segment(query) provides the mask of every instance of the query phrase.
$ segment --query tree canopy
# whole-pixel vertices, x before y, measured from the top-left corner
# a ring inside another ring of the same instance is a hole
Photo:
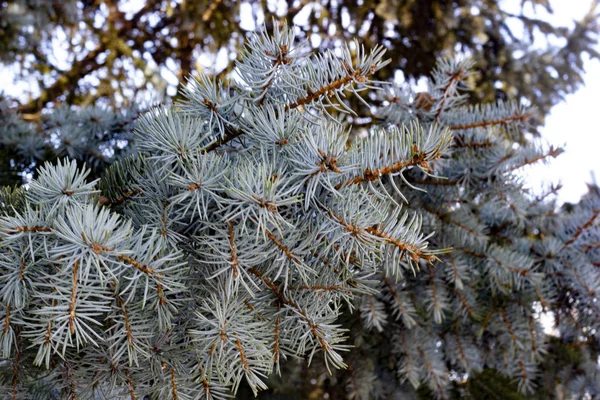
[[[475,61],[476,74],[471,75],[471,103],[510,100],[536,105],[540,122],[552,106],[582,83],[585,57],[599,57],[595,47],[598,32],[596,0],[591,3],[589,13],[572,28],[554,26],[524,10],[529,8],[552,11],[548,0],[523,0],[520,13],[510,13],[499,0],[364,0],[356,2],[294,0],[261,2],[233,0],[200,1],[196,0],[121,0],[51,1],[7,0],[0,3],[0,64],[15,77],[23,91],[1,101],[0,162],[0,184],[18,184],[28,175],[35,174],[35,166],[64,154],[74,155],[74,147],[87,154],[85,158],[97,174],[126,151],[122,151],[132,139],[120,126],[106,126],[86,114],[76,119],[77,107],[96,105],[100,114],[134,106],[144,108],[175,95],[178,84],[185,83],[186,77],[205,73],[229,80],[236,78],[231,73],[247,34],[264,23],[271,33],[273,20],[293,22],[296,36],[309,41],[314,50],[334,49],[339,52],[345,42],[357,35],[366,47],[384,46],[391,61],[387,67],[378,71],[376,79],[385,80],[400,76],[406,79],[418,79],[430,75],[438,57],[466,54]],[[72,135],[54,137],[59,125],[64,130],[89,124],[89,116],[99,134],[92,140],[72,146]],[[358,115],[352,119],[355,124],[373,124],[371,112],[362,103],[351,100]],[[25,136],[37,144],[36,149],[15,147],[15,137]],[[65,121],[50,111],[62,106]],[[135,118],[135,111],[131,111],[124,118]]]
[[[294,22],[296,36],[310,40],[314,49],[339,49],[344,42],[358,36],[367,47],[384,45],[392,62],[386,69],[380,70],[377,78],[387,80],[398,70],[407,78],[420,78],[431,74],[437,57],[468,53],[477,63],[473,96],[479,101],[515,99],[533,101],[543,114],[563,96],[576,90],[581,83],[584,56],[598,57],[595,45],[598,31],[596,1],[590,2],[590,12],[572,28],[556,27],[523,11],[527,6],[552,11],[549,0],[523,0],[521,13],[510,13],[499,0],[364,0],[353,2],[322,0],[300,0],[259,2],[234,0],[199,1],[195,0],[150,0],[144,1],[112,0],[44,2],[40,1],[10,0],[0,3],[0,60],[6,65],[13,65],[23,78],[35,83],[18,108],[25,114],[36,114],[49,104],[90,105],[101,99],[110,105],[133,102],[140,91],[159,100],[165,95],[166,87],[181,82],[192,72],[223,73],[230,71],[248,32],[265,22],[270,30],[272,18]],[[167,84],[165,76],[171,77]]]
[[[341,48],[310,54],[306,41],[296,41],[293,31],[284,26],[251,36],[235,69],[240,78],[230,83],[204,74],[189,81],[174,105],[154,107],[132,118],[87,107],[55,117],[57,148],[72,155],[44,165],[26,188],[4,188],[0,193],[0,388],[16,400],[26,398],[222,399],[249,394],[274,397],[291,393],[338,398],[477,398],[490,393],[507,398],[579,398],[599,396],[600,311],[597,297],[600,290],[600,190],[594,184],[578,204],[558,208],[553,200],[557,187],[536,198],[523,188],[520,169],[558,156],[562,150],[542,143],[532,133],[531,119],[537,112],[515,101],[469,105],[468,91],[475,63],[467,58],[439,58],[424,93],[377,80],[377,72],[388,64],[383,47],[365,49],[354,40]],[[122,128],[130,155],[116,159],[99,180],[76,162],[98,158],[88,150],[96,144],[108,155],[123,147],[117,142],[101,142],[105,132],[97,126]],[[362,127],[341,116],[353,116],[357,101],[372,109],[372,123]],[[539,315],[545,312],[554,315],[553,333],[546,332]],[[15,133],[15,146],[30,150],[38,145]]]

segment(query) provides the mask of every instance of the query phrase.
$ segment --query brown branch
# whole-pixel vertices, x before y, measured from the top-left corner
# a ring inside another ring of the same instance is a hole
[[[456,340],[460,355],[465,361],[465,366],[469,367],[468,366],[469,362],[467,357],[464,351],[460,338],[458,330],[458,326],[457,324],[455,331]]]
[[[74,93],[73,88],[77,86],[80,79],[104,66],[98,62],[98,56],[107,49],[113,52],[122,53],[119,46],[111,46],[107,48],[106,43],[114,39],[129,37],[143,15],[161,3],[154,1],[147,1],[145,5],[129,20],[123,18],[124,14],[119,11],[116,5],[113,6],[109,5],[109,12],[108,21],[112,26],[112,30],[102,31],[97,31],[94,27],[89,27],[100,36],[98,40],[100,44],[94,49],[89,52],[80,60],[73,63],[68,71],[56,71],[62,73],[51,86],[42,91],[40,96],[27,104],[19,106],[18,111],[22,113],[40,115],[40,111],[50,102],[55,102],[58,97],[66,92]],[[120,26],[118,30],[114,29],[114,23],[118,15]],[[164,26],[157,26],[155,28],[159,30]],[[142,45],[146,40],[142,40]]]
[[[324,173],[330,171],[340,174],[343,172],[337,167],[337,159],[334,157],[329,157],[323,149],[318,148],[317,150],[322,159],[319,163],[315,164],[320,168],[311,174],[311,178],[319,173]]]
[[[4,334],[6,334],[10,328],[10,310],[11,306],[9,302],[6,307],[5,324],[4,330]]]
[[[367,76],[374,73],[376,69],[376,66],[371,67],[367,74],[363,74],[359,68],[350,73],[350,66],[346,66],[348,73],[347,75],[334,81],[327,85],[320,88],[316,92],[307,91],[307,96],[298,99],[294,102],[290,103],[285,106],[285,110],[294,109],[307,104],[324,95],[328,95],[334,91],[342,87],[352,81],[363,82],[367,82]],[[204,149],[205,152],[210,152],[216,150],[221,146],[243,135],[243,131],[226,123],[225,128],[226,132],[223,136]],[[217,112],[216,106],[207,99],[206,98],[205,103],[213,112]]]
[[[275,322],[274,337],[274,344],[273,351],[274,355],[273,359],[275,364],[279,364],[280,354],[280,333],[279,335],[280,330],[279,326],[280,322],[280,316],[278,315]]]
[[[275,295],[281,304],[285,304],[295,309],[298,313],[303,318],[310,328],[310,330],[313,335],[319,342],[324,351],[328,352],[332,350],[331,346],[325,341],[320,333],[321,329],[318,325],[314,323],[310,317],[306,313],[295,301],[286,297],[283,291],[278,288],[269,278],[264,276],[262,272],[255,267],[251,267],[248,271],[256,276],[264,282]]]
[[[100,44],[97,48],[87,53],[84,58],[74,63],[69,70],[62,75],[50,86],[44,90],[38,98],[18,107],[19,113],[33,114],[37,114],[44,108],[47,103],[52,102],[59,96],[66,91],[89,73],[100,68],[102,66],[97,62],[97,58],[104,50]]]
[[[514,331],[506,313],[503,307],[500,307],[499,310],[504,321],[510,334],[512,340],[515,344],[516,345],[517,344],[517,340],[516,335]]]
[[[52,232],[52,228],[51,227],[41,226],[18,226],[11,229],[5,230],[2,231],[2,232],[10,235],[27,232],[39,233],[48,232]]]
[[[455,186],[459,184],[459,182],[455,180],[442,179],[438,180],[433,180],[428,179],[424,180],[414,180],[410,182],[413,184],[421,184],[425,185],[442,186]]]
[[[594,209],[593,212],[592,216],[585,222],[583,226],[577,228],[577,230],[571,238],[564,244],[563,249],[568,246],[570,245],[578,239],[584,231],[590,228],[600,213],[600,209]]]
[[[273,67],[277,68],[281,65],[288,65],[292,60],[288,56],[288,49],[287,45],[281,45],[280,48],[281,53],[277,55],[276,59],[272,61]],[[272,84],[275,78],[277,71],[277,69],[272,73],[272,76],[270,78],[261,89],[261,93],[258,104],[259,106],[263,105],[266,98],[267,91]],[[274,55],[269,52],[265,51],[266,55],[271,57]]]
[[[369,301],[369,308],[372,320],[375,321],[377,320],[377,315],[375,309],[375,308],[372,301]]]
[[[64,374],[64,378],[66,381],[68,385],[63,387],[63,392],[67,392],[68,389],[68,400],[76,400],[77,396],[75,388],[76,386],[74,381],[73,380],[73,374],[69,365],[65,360],[62,364],[65,370]],[[65,398],[64,395],[63,398]]]
[[[466,254],[467,254],[474,257],[485,259],[489,258],[488,257],[486,254],[477,252],[477,251],[472,250],[465,247],[456,247],[456,249],[460,250]]]
[[[257,201],[259,206],[262,208],[264,208],[273,213],[277,213],[277,206],[274,202],[261,198],[260,197],[256,195],[252,195],[252,198]]]
[[[538,197],[527,207],[531,208],[537,205],[543,201],[544,199],[553,194],[557,194],[557,193],[562,187],[561,183],[556,185],[552,185],[549,191]]]
[[[545,310],[549,307],[549,303],[543,296],[540,289],[538,284],[537,283],[533,284],[541,304],[544,310]]]
[[[443,93],[438,106],[438,109],[433,120],[437,121],[439,118],[444,108],[445,102],[449,95],[449,91],[453,84],[463,78],[463,74],[467,71],[461,68],[460,70],[453,74],[443,90]],[[431,108],[433,104],[433,101],[431,106],[428,106]]]
[[[299,290],[321,291],[347,291],[349,292],[350,290],[339,285],[324,286],[322,285],[311,285],[313,286],[301,285],[303,286],[293,287],[288,287],[288,290],[296,291]]]
[[[507,203],[509,207],[516,215],[523,216],[523,213],[519,211],[517,207],[510,200],[507,195],[506,195],[501,191],[498,189],[496,189],[496,192],[503,201]]]
[[[528,318],[528,323],[530,331],[530,334],[532,342],[532,352],[535,353],[537,352],[537,346],[535,334],[535,329],[533,319],[531,315],[529,315]]]
[[[430,280],[432,292],[432,297],[434,301],[434,309],[438,310],[439,306],[439,305],[436,292],[435,282],[435,278],[433,268],[429,265],[429,270]]]
[[[162,210],[161,221],[161,236],[166,238],[168,233],[168,227],[167,229],[168,220],[168,216],[167,211],[168,203],[167,201],[163,201],[161,205]]]
[[[263,281],[269,288],[272,292],[276,294],[279,300],[284,304],[288,304],[288,300],[275,284],[267,277],[264,276],[262,272],[255,267],[252,267],[247,271],[253,274]]]
[[[210,390],[210,385],[206,377],[206,373],[205,375],[204,370],[202,367],[202,365],[199,361],[197,364],[199,372],[199,374],[202,378],[202,383],[205,395],[207,396],[210,394],[211,388]]]
[[[363,82],[367,80],[367,75],[363,75],[358,68],[357,70],[350,72],[345,76],[336,80],[325,86],[321,87],[314,92],[307,90],[307,96],[298,99],[294,102],[290,103],[285,106],[285,110],[295,109],[300,106],[303,106],[312,102],[316,99],[322,96],[342,87],[350,82],[355,81]]]
[[[511,167],[506,171],[511,171],[522,168],[522,167],[533,164],[541,160],[551,157],[555,158],[563,152],[563,148],[555,148],[551,146],[547,153],[542,154],[535,157],[531,159],[526,159],[521,163]],[[499,163],[499,164],[511,157],[512,153],[507,156],[502,158]]]
[[[129,393],[130,395],[130,399],[132,400],[136,400],[136,394],[135,396],[134,386],[133,382],[129,373],[129,371],[126,371],[126,377],[128,388]]]
[[[156,283],[157,289],[157,293],[160,305],[164,305],[168,302],[164,293],[162,284],[159,282],[162,277],[161,273],[158,273],[151,267],[145,264],[144,264],[133,258],[122,254],[119,254],[117,258],[127,264],[132,266],[148,276],[154,279]],[[100,254],[102,252],[108,252],[114,250],[110,248],[104,247],[97,243],[92,243],[91,245],[92,249],[96,254]],[[82,235],[83,241],[87,243],[85,236],[82,231]]]
[[[256,313],[260,320],[264,321],[265,320],[266,320],[264,316],[261,312],[256,309],[256,307],[247,300],[244,303],[251,311]]]
[[[298,265],[302,265],[302,261],[287,247],[281,242],[280,242],[274,234],[269,230],[265,228],[265,232],[270,240],[282,251],[283,251],[287,258],[288,258],[293,262]]]
[[[243,131],[230,125],[226,124],[225,127],[225,135],[224,135],[211,144],[204,148],[204,152],[209,152],[213,151],[217,149],[223,145],[239,137],[243,134]]]
[[[53,320],[54,319],[50,318],[47,325],[46,331],[44,337],[44,343],[45,345],[49,345],[51,343],[52,335]],[[53,298],[52,301],[51,306],[52,308],[56,306],[57,302],[56,298]],[[52,288],[52,293],[56,292],[56,288]]]
[[[461,280],[461,278],[456,267],[454,257],[450,256],[449,259],[449,261],[455,277],[455,283],[457,279],[460,280]]]
[[[156,279],[160,279],[162,275],[158,273],[151,267],[140,262],[133,258],[126,255],[121,254],[116,257],[125,263],[134,267],[142,272],[147,275],[151,276]],[[99,254],[106,252],[111,252],[115,250],[101,245],[101,244],[94,242],[90,243],[87,239],[83,231],[81,234],[83,242],[89,245],[94,253]],[[159,292],[161,291],[162,287],[161,285],[157,283]]]
[[[249,367],[244,350],[243,349],[241,342],[239,338],[236,338],[236,346],[240,355],[241,362],[244,369],[247,373],[249,371]]]
[[[110,199],[109,197],[105,196],[100,196],[98,200],[98,204],[106,206],[114,206],[119,205],[128,200],[143,192],[139,189],[134,189],[132,190],[128,190],[124,192],[119,196],[114,199]]]
[[[175,371],[173,367],[171,367],[171,391],[173,400],[179,400],[178,391],[176,380]]]
[[[527,113],[523,114],[519,114],[507,117],[494,120],[482,121],[475,123],[460,125],[449,126],[449,129],[454,130],[464,130],[473,128],[484,127],[503,124],[513,121],[517,121],[522,122],[527,120],[531,115]]]
[[[79,261],[75,261],[73,269],[72,284],[70,302],[68,310],[69,316],[68,321],[71,335],[75,333],[75,323],[74,323],[76,316],[76,300],[78,281],[77,277],[79,269]]]
[[[163,305],[167,303],[166,297],[163,290],[162,284],[158,283],[157,284],[157,290],[159,301],[160,304]]]
[[[16,351],[15,356],[13,360],[13,367],[12,390],[12,399],[17,400],[18,390],[17,390],[19,382],[19,365],[21,360],[22,350],[21,339],[21,335],[17,333],[16,338]]]
[[[335,243],[331,244],[331,241],[325,236],[317,233],[316,238],[324,242],[329,246],[330,243],[335,251],[341,252],[342,257],[344,260],[348,259],[349,263],[357,266],[358,267],[362,267],[360,260],[356,257],[355,252],[348,253],[340,248],[339,244]],[[339,269],[334,267],[333,270],[335,273],[339,273]],[[324,263],[328,264],[328,258],[323,258]],[[316,257],[320,254],[317,250],[314,255]]]
[[[454,145],[451,147],[456,148],[479,149],[492,147],[494,143],[490,140],[486,140],[482,142],[478,142],[468,141],[466,142],[458,139],[458,136],[455,136]]]
[[[400,310],[401,314],[409,316],[408,315],[408,314],[399,297],[399,296],[394,288],[388,278],[384,277],[384,282],[391,294],[394,299]]]
[[[573,274],[575,277],[588,293],[588,295],[592,298],[596,296],[596,292],[590,288],[573,267],[571,263],[566,260],[564,260],[567,267]]]
[[[111,280],[110,283],[114,291],[114,295],[117,305],[123,312],[125,327],[126,331],[126,335],[130,349],[133,345],[134,339],[129,320],[128,310],[126,303],[122,299],[117,289],[115,282]],[[134,395],[130,386],[130,391],[134,397]]]
[[[321,207],[324,211],[328,213],[331,217],[335,219],[348,231],[354,236],[357,237],[361,235],[362,234],[366,233],[366,230],[364,230],[348,222],[347,222],[341,217],[336,214],[331,210],[324,207]]]
[[[600,248],[600,242],[596,242],[598,243],[594,243],[586,245],[581,249],[585,252],[586,252],[594,248]]]
[[[499,308],[503,319],[509,331],[512,340],[515,346],[515,350],[516,350],[521,371],[521,377],[523,381],[527,381],[527,375],[525,365],[521,356],[517,342],[517,337],[507,316],[503,307]]]
[[[392,237],[381,230],[374,226],[364,229],[362,229],[348,222],[344,221],[344,219],[333,212],[332,210],[321,207],[326,212],[333,218],[335,219],[350,232],[356,237],[362,234],[367,233],[385,240],[387,242],[399,248],[404,256],[407,251],[413,261],[418,262],[419,259],[423,259],[429,262],[433,261],[437,258],[431,254],[429,254],[415,246],[403,242],[398,239]]]
[[[408,351],[406,349],[406,339],[403,331],[401,331],[402,342],[402,346],[404,350],[403,354],[406,360],[407,375],[410,375],[412,372],[412,367],[411,358]]]
[[[228,220],[228,228],[229,242],[231,254],[231,259],[230,261],[233,272],[234,278],[237,278],[238,274],[238,269],[237,269],[239,265],[237,253],[237,249],[235,244],[234,235],[234,231],[232,222]]]
[[[473,318],[475,317],[475,315],[473,311],[471,306],[468,303],[464,297],[460,292],[458,289],[454,288],[454,291],[457,296],[467,311],[469,315]]]
[[[145,274],[152,276],[160,277],[160,274],[155,273],[155,270],[147,265],[143,264],[136,260],[128,256],[124,255],[119,255],[116,257],[127,264],[131,265]],[[109,249],[103,249],[106,250],[111,250]]]
[[[426,159],[426,154],[417,150],[419,149],[414,149],[414,155],[412,159],[405,161],[399,161],[390,166],[385,167],[372,170],[368,168],[364,171],[362,176],[357,176],[345,182],[341,182],[336,185],[334,189],[338,190],[343,187],[366,182],[372,182],[377,180],[383,175],[399,172],[410,166],[418,166],[427,170],[429,170],[429,160]],[[441,157],[439,153],[434,159]]]
[[[596,343],[596,340],[593,338],[588,338],[588,339],[578,342],[564,343],[564,345],[573,348],[578,348],[587,345],[587,344]]]
[[[463,224],[459,222],[452,219],[448,214],[444,214],[438,211],[428,207],[423,207],[424,210],[431,214],[435,215],[439,219],[444,222],[449,223],[458,227],[468,232],[477,236],[483,236],[483,234],[474,230]]]
[[[442,387],[436,374],[430,362],[429,362],[420,346],[417,346],[418,351],[420,352],[421,356],[423,359],[431,377],[433,378],[438,389],[438,395],[439,393],[441,399],[445,400],[446,398],[443,391],[443,387]]]
[[[487,326],[491,318],[491,317],[495,311],[495,307],[492,307],[484,319],[483,323],[482,324],[481,329],[484,330]]]
[[[519,268],[514,266],[508,265],[503,264],[501,261],[493,257],[487,257],[485,258],[489,258],[494,261],[500,266],[502,267],[503,266],[512,271],[522,276],[528,276],[530,272],[530,270]]]
[[[521,370],[521,377],[523,381],[526,381],[527,379],[527,374],[525,365],[520,352],[518,352],[518,359]]]

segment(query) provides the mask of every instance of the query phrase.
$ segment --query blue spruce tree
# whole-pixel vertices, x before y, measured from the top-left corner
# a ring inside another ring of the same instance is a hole
[[[562,150],[541,145],[528,134],[528,122],[536,113],[517,104],[464,105],[473,64],[467,60],[440,60],[426,92],[416,93],[373,80],[372,75],[387,64],[381,47],[366,51],[355,41],[338,53],[328,51],[312,56],[285,26],[270,36],[259,34],[251,38],[236,69],[236,80],[229,86],[205,77],[190,81],[183,91],[184,100],[171,107],[156,107],[142,113],[104,114],[96,109],[83,109],[77,116],[56,114],[47,127],[55,130],[53,148],[59,159],[42,167],[27,188],[5,188],[0,194],[0,384],[8,399],[223,399],[237,396],[316,391],[334,398],[478,398],[499,389],[524,398],[594,398],[600,394],[598,358],[600,267],[600,190],[594,185],[579,204],[558,209],[551,198],[557,187],[537,199],[523,188],[521,169],[559,155]],[[25,124],[15,122],[10,140],[27,155],[49,145],[35,140]],[[353,95],[375,112],[365,126],[345,100]],[[553,335],[547,334],[539,321],[542,311],[554,315]],[[118,159],[98,180],[89,174],[103,158],[108,163]],[[122,129],[122,141],[103,142],[101,131]]]

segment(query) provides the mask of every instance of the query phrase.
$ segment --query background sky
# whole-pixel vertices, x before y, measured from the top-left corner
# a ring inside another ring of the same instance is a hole
[[[600,180],[600,126],[597,122],[600,111],[600,62],[596,60],[588,60],[585,64],[585,85],[575,93],[566,97],[565,101],[553,108],[541,131],[543,140],[553,145],[564,147],[565,153],[545,165],[538,165],[524,170],[524,178],[534,191],[539,192],[540,183],[547,185],[561,181],[563,187],[558,197],[559,202],[576,202],[587,190],[586,183],[592,181],[592,172]],[[574,21],[583,18],[590,9],[591,0],[556,0],[551,2],[555,13],[549,14],[541,7],[536,8],[536,16],[549,21],[555,25],[574,27]],[[512,7],[516,12],[520,7],[520,0],[505,0],[506,5]],[[529,7],[525,9],[529,15],[533,11]]]

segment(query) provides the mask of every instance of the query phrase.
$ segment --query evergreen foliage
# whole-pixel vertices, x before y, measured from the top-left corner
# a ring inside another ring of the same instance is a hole
[[[91,398],[222,399],[243,393],[307,391],[301,376],[311,373],[321,389],[335,398],[473,397],[499,380],[513,383],[521,395],[572,398],[599,395],[598,351],[600,270],[599,224],[600,190],[594,185],[580,203],[559,211],[546,197],[535,198],[524,189],[519,172],[528,165],[558,156],[562,150],[541,145],[529,136],[527,121],[535,111],[510,103],[469,107],[465,94],[474,63],[466,59],[440,60],[426,92],[417,94],[375,81],[374,76],[386,63],[381,46],[366,51],[354,41],[337,54],[331,50],[312,56],[285,26],[271,35],[253,35],[237,66],[239,79],[228,86],[207,77],[191,79],[180,102],[171,107],[155,107],[139,117],[133,136],[136,152],[110,167],[100,181],[67,157],[45,165],[27,189],[4,189],[0,194],[0,385],[11,398]],[[349,95],[373,105],[379,122],[365,130],[349,126],[339,113],[353,113]],[[558,340],[545,334],[538,315],[543,311],[554,313]],[[548,355],[560,350],[569,356],[559,360]]]
[[[106,107],[113,113],[126,107],[163,101],[175,95],[177,86],[191,74],[200,79],[203,72],[216,75],[218,80],[230,78],[247,33],[266,23],[268,32],[273,33],[272,19],[295,21],[294,33],[317,51],[334,50],[338,53],[350,38],[359,36],[366,47],[384,46],[391,61],[387,67],[377,71],[374,79],[387,81],[399,76],[412,80],[431,75],[437,58],[469,53],[477,73],[470,77],[469,103],[474,104],[494,102],[498,100],[524,102],[534,99],[539,112],[531,122],[542,121],[552,106],[581,86],[586,58],[597,58],[598,0],[579,0],[590,3],[590,11],[571,27],[552,26],[543,15],[553,9],[549,0],[522,0],[520,10],[512,10],[501,0],[362,0],[355,2],[320,0],[280,0],[261,2],[242,0],[93,0],[42,1],[38,0],[8,0],[0,2],[0,66],[13,77],[21,90],[11,95],[0,109],[2,119],[11,119],[43,133],[45,121],[57,107],[67,107],[73,112],[91,105]],[[25,183],[44,160],[56,161],[54,152],[35,153],[35,162],[9,141],[0,141],[0,184]],[[368,108],[355,98],[348,98],[348,105],[362,117],[352,123],[376,124]],[[0,137],[11,134],[0,124]],[[108,159],[100,162],[102,168],[107,166]]]
[[[114,111],[101,107],[92,106],[76,109],[65,106],[60,107],[48,114],[38,123],[28,121],[9,107],[8,101],[0,97],[0,186],[19,185],[28,180],[23,175],[33,174],[35,167],[46,161],[55,161],[59,157],[68,156],[88,165],[97,176],[115,160],[129,155],[132,151],[133,131],[139,112],[135,107]]]

